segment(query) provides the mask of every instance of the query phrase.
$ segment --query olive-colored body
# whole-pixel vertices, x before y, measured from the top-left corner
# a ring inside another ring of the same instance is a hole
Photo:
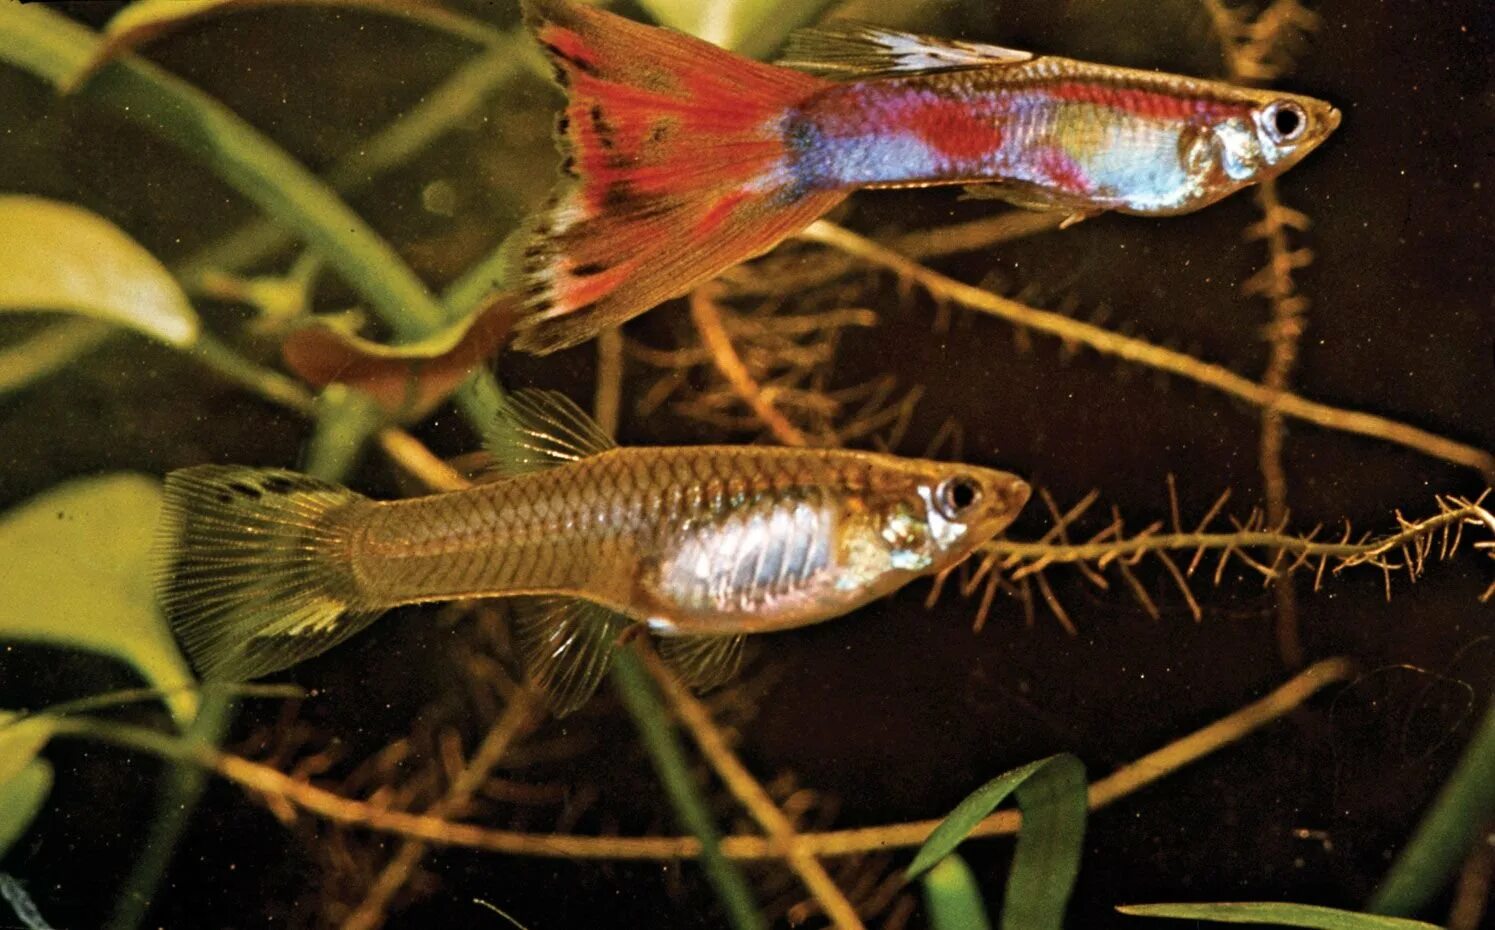
[[[405,603],[459,598],[535,594],[581,597],[648,624],[658,632],[728,634],[788,628],[833,617],[959,560],[1009,523],[1029,494],[1026,483],[1003,472],[854,451],[707,446],[671,448],[616,448],[563,466],[510,477],[467,490],[401,501],[356,503],[344,515],[358,610],[375,610]],[[916,513],[945,477],[956,472],[979,485],[982,501],[968,525],[940,518]],[[947,533],[953,546],[928,537],[932,531]],[[914,536],[898,540],[889,522]]]

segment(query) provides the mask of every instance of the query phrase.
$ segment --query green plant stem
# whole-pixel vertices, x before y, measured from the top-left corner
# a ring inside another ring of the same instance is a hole
[[[314,416],[316,412],[316,398],[299,383],[278,372],[250,361],[209,334],[204,333],[189,351],[189,355],[227,379],[243,386],[255,394],[308,416]]]
[[[682,825],[700,840],[702,865],[722,904],[732,927],[742,930],[766,930],[767,925],[755,904],[752,893],[741,873],[720,851],[720,837],[687,767],[682,747],[653,687],[642,661],[631,648],[617,649],[612,668],[612,677],[615,689],[633,717],[641,739],[665,791]]]
[[[343,482],[356,465],[370,438],[387,423],[384,413],[370,397],[361,391],[339,384],[331,384],[318,397],[314,430],[308,445],[305,466],[307,472],[326,481]]]
[[[1470,850],[1495,818],[1495,702],[1491,703],[1475,736],[1406,847],[1400,853],[1368,904],[1372,912],[1389,915],[1409,915],[1424,907],[1449,884]]]
[[[93,350],[120,331],[117,327],[91,319],[66,319],[55,323],[17,344],[0,349],[0,395],[20,389],[64,367],[82,355]]]

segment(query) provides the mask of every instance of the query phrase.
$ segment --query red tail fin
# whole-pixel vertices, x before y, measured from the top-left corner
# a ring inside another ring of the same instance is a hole
[[[537,39],[551,57],[570,99],[558,125],[567,151],[566,170],[572,179],[560,186],[540,219],[523,260],[528,309],[517,325],[516,347],[543,354],[582,342],[606,326],[619,323],[766,249],[821,216],[845,195],[837,192],[796,193],[780,125],[787,109],[824,85],[820,78],[746,59],[681,33],[645,25],[565,0],[526,0],[526,17]]]

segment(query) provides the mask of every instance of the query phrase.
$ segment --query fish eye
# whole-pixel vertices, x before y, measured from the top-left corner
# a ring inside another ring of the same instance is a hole
[[[1295,141],[1303,135],[1308,125],[1308,117],[1302,107],[1292,101],[1282,100],[1270,104],[1265,113],[1264,124],[1275,143],[1287,143]]]
[[[935,503],[942,516],[950,520],[958,520],[982,499],[982,490],[980,484],[969,476],[957,475],[943,481],[936,490]]]

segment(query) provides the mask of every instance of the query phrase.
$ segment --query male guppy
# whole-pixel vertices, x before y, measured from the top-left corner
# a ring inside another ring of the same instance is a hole
[[[381,503],[293,471],[200,465],[167,476],[158,586],[163,609],[190,656],[207,677],[243,679],[283,669],[332,647],[396,605],[464,598],[515,597],[515,642],[528,673],[560,714],[578,707],[596,689],[622,633],[639,624],[659,635],[661,653],[689,683],[705,687],[734,671],[744,635],[800,626],[836,617],[921,577],[955,565],[1011,523],[1029,496],[1029,485],[1014,475],[989,469],[854,451],[725,446],[619,449],[562,394],[516,392],[490,442],[502,477],[467,490]]]
[[[1108,210],[1155,216],[1190,212],[1285,171],[1324,141],[1341,118],[1329,103],[1303,96],[855,25],[797,32],[778,65],[754,62],[683,34],[642,24],[565,0],[525,0],[526,17],[570,98],[559,121],[567,176],[538,220],[523,259],[526,309],[514,345],[539,354],[576,344],[768,248],[814,221],[856,189],[960,184],[1028,208],[1066,211],[1070,222]]]

